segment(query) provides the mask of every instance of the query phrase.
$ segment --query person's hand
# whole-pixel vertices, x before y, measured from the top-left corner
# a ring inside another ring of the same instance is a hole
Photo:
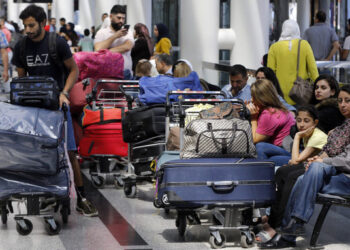
[[[8,81],[9,79],[8,71],[6,70],[4,70],[2,74],[2,78],[4,83]]]
[[[245,103],[247,108],[250,112],[251,117],[252,121],[253,119],[257,119],[257,118],[259,114],[259,108],[251,102],[250,101],[248,102],[246,101]]]
[[[61,93],[59,97],[59,104],[60,108],[62,107],[63,103],[66,103],[67,106],[69,106],[70,102],[68,98],[62,93]]]
[[[319,156],[318,155],[307,159],[307,161],[305,165],[305,170],[307,171],[308,169],[311,164],[311,163],[316,162],[323,162],[323,159]]]
[[[297,134],[298,134],[300,138],[310,137],[314,131],[315,127],[316,126],[313,126],[303,131],[297,132]]]
[[[121,29],[117,31],[116,31],[114,35],[116,39],[124,36],[127,35],[128,31],[127,29],[123,28]]]
[[[330,134],[335,130],[333,129],[328,132],[328,136],[332,135]]]

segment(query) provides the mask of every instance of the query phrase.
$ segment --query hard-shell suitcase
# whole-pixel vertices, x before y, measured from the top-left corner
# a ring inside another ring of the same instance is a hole
[[[164,205],[173,206],[177,208],[187,208],[200,207],[205,205],[214,206],[227,203],[245,206],[265,206],[271,203],[275,198],[274,171],[274,164],[271,162],[262,161],[254,159],[224,158],[201,158],[197,159],[173,160],[163,164],[157,174],[158,182],[158,198]]]
[[[0,167],[0,171],[8,171],[25,172],[35,174],[42,174],[55,175],[60,167],[60,163],[64,157],[64,117],[63,112],[37,108],[20,106],[0,102],[0,156],[1,160]]]
[[[88,157],[92,155],[115,155],[123,157],[128,155],[128,145],[123,141],[122,132],[122,126],[120,122],[113,122],[115,123],[100,124],[96,124],[90,125],[85,128],[84,127],[83,136],[80,141],[79,145],[80,151],[79,151],[81,156]]]
[[[60,93],[57,82],[51,77],[37,76],[30,76],[26,77],[22,77],[14,78],[10,84],[11,88],[10,93],[10,99],[11,103],[24,106],[28,106],[37,107],[55,110],[59,109],[59,95]]]
[[[142,107],[131,110],[125,113],[125,115],[122,120],[123,128],[123,137],[125,142],[137,142],[156,136],[165,134],[165,106],[161,104],[159,105],[155,105]]]

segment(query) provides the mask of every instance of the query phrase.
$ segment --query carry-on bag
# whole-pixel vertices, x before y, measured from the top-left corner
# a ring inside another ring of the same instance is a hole
[[[56,174],[60,166],[59,162],[64,158],[64,114],[60,111],[54,111],[32,107],[26,107],[0,102],[0,156],[1,160],[0,167],[0,171],[27,172],[27,173],[52,175]]]
[[[175,160],[164,163],[157,173],[158,187],[158,199],[165,205],[169,205],[178,208],[188,208],[206,205],[224,204],[225,203],[246,205],[263,206],[270,204],[275,198],[274,171],[274,162],[262,161],[254,159],[224,158],[202,158],[198,159]]]
[[[44,108],[53,110],[57,110],[59,107],[59,95],[60,93],[57,82],[51,77],[39,76],[29,76],[27,77],[21,77],[13,78],[10,84],[11,89],[10,92],[10,99],[11,103],[24,106],[28,106]]]
[[[88,78],[74,84],[74,85],[70,91],[70,110],[72,114],[75,114],[80,115],[83,110],[84,106],[88,104],[87,101],[87,95],[91,93],[93,88],[96,84],[96,80],[92,78]]]
[[[185,129],[184,138],[184,146],[180,153],[181,158],[202,158],[206,157],[221,158],[227,158],[243,157],[245,158],[256,157],[256,150],[253,142],[251,129],[249,121],[236,118],[228,120],[224,119],[200,119],[191,121]]]
[[[122,119],[123,129],[123,137],[124,141],[129,143],[133,142],[137,142],[156,136],[165,134],[165,116],[166,112],[165,109],[165,105],[159,104],[158,105],[146,106],[127,111]]]

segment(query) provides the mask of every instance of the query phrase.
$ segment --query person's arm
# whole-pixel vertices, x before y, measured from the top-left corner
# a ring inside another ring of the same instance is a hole
[[[332,166],[336,167],[336,169],[342,172],[349,174],[350,172],[350,145],[347,145],[347,146],[344,152],[334,157],[324,158],[323,161],[325,163]]]
[[[115,52],[122,53],[129,51],[132,49],[133,45],[132,41],[128,40],[124,42],[124,43],[120,45],[109,49],[111,52]]]
[[[259,109],[252,103],[248,103],[246,106],[250,112],[251,120],[252,133],[253,139],[254,144],[260,142],[269,141],[267,140],[271,137],[269,136],[260,134],[256,132],[258,125],[258,121]]]
[[[308,129],[307,130],[296,133],[296,134],[293,141],[292,153],[291,157],[290,164],[299,164],[299,163],[304,161],[314,154],[318,151],[320,151],[320,150],[313,147],[306,147],[301,153],[300,150],[300,142],[302,138],[309,137],[311,136],[314,130],[314,127],[312,127]]]
[[[70,90],[78,79],[79,71],[78,67],[73,58],[72,56],[64,61],[64,64],[67,69],[69,72],[65,85],[60,95],[59,99],[60,103],[60,108],[64,102],[65,103],[68,105],[70,103],[67,97],[62,93],[67,92],[68,94]]]
[[[306,58],[307,70],[310,77],[312,81],[315,81],[319,75],[315,59],[312,49],[309,43],[305,41],[304,40],[301,44],[306,47]]]
[[[276,64],[276,60],[274,50],[275,45],[271,45],[270,49],[268,53],[267,67],[271,68],[276,74],[276,68],[277,70]]]
[[[339,59],[343,60],[347,60],[348,54],[349,54],[349,50],[347,49],[342,49],[341,52],[341,58]]]
[[[2,77],[4,82],[7,82],[9,78],[8,71],[8,67],[9,63],[8,60],[8,56],[7,49],[5,48],[1,48],[1,51],[0,51],[2,59],[3,64],[3,68]]]
[[[127,35],[128,31],[125,29],[119,29],[121,30],[117,31],[110,37],[101,41],[98,41],[101,39],[98,37],[102,34],[98,33],[96,34],[95,41],[97,41],[94,45],[95,51],[97,51],[103,49],[109,49],[114,41],[114,40],[124,36]],[[117,51],[116,51],[114,52],[119,52]],[[100,30],[99,32],[101,32]],[[122,46],[121,44],[120,46]]]
[[[332,44],[332,49],[328,55],[325,59],[327,61],[332,60],[333,57],[335,53],[339,50],[340,46],[339,42],[338,41],[334,41]]]

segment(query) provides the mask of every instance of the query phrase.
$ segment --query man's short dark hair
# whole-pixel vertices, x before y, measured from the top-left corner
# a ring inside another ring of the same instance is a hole
[[[61,19],[60,17],[60,21],[65,22],[66,22],[66,19],[62,17]]]
[[[232,66],[230,71],[230,75],[233,76],[237,76],[235,75],[241,74],[243,78],[246,78],[247,76],[247,70],[243,65],[239,64],[236,64]]]
[[[101,17],[105,16],[106,14],[108,17],[108,13],[103,13]]]
[[[110,13],[113,14],[118,14],[118,13],[122,14],[126,14],[126,7],[122,5],[114,5],[111,10]]]
[[[56,19],[57,18],[53,17],[49,19],[51,20],[49,21],[56,20]]]
[[[85,29],[84,31],[84,35],[87,36],[91,35],[90,34],[90,33],[89,29]]]
[[[21,12],[19,18],[22,20],[24,20],[30,17],[33,17],[37,22],[41,23],[47,19],[46,16],[46,14],[43,8],[39,6],[32,4],[34,5],[30,5]]]
[[[161,54],[156,55],[156,59],[160,62],[162,62],[169,66],[171,66],[173,63],[172,57],[169,55],[165,53]]]
[[[325,22],[326,20],[326,13],[324,11],[320,10],[316,13],[316,17],[319,22]]]

